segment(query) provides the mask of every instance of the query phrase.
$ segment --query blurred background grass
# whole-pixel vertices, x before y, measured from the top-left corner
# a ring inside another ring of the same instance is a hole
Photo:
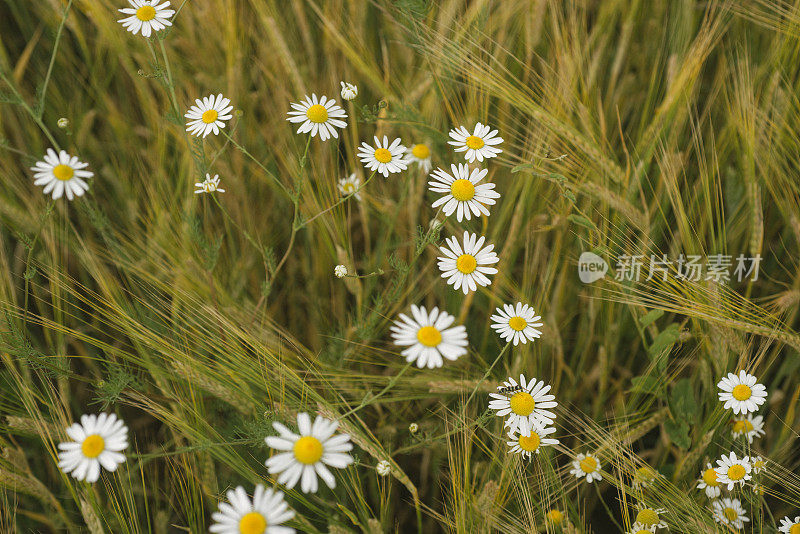
[[[754,532],[775,532],[775,520],[798,510],[797,402],[800,208],[797,156],[800,151],[800,13],[797,1],[738,1],[374,0],[187,0],[171,29],[151,41],[126,33],[117,22],[119,0],[74,1],[58,37],[66,0],[5,0],[0,6],[0,170],[0,301],[3,309],[0,459],[0,529],[23,532],[202,532],[225,489],[269,480],[263,464],[271,421],[291,419],[301,409],[343,418],[341,426],[355,437],[357,465],[337,474],[338,490],[314,496],[288,492],[301,532],[558,532],[543,516],[551,507],[565,511],[576,532],[615,532],[630,526],[636,501],[665,506],[671,532],[725,532],[712,521],[704,494],[692,488],[701,467],[733,446],[729,419],[716,399],[716,381],[742,366],[755,372],[771,393],[764,414],[767,433],[754,447],[771,461],[763,494],[742,494]],[[371,181],[360,204],[352,199],[293,232],[294,203],[272,179],[291,189],[306,175],[297,205],[298,221],[306,221],[338,201],[337,179],[362,170],[354,149],[373,135],[401,136],[405,144],[429,142],[437,167],[458,161],[445,143],[449,128],[488,121],[505,140],[502,156],[485,164],[502,197],[488,217],[462,225],[448,219],[440,236],[423,237],[435,212],[419,169]],[[579,283],[575,263],[585,249],[612,260],[621,254],[762,254],[761,275],[756,283]],[[486,391],[520,371],[551,383],[558,402],[558,446],[526,465],[507,454],[501,420],[486,413]],[[53,460],[63,428],[83,412],[119,412],[131,429],[132,448],[124,468],[90,488],[59,473]],[[405,363],[388,339],[388,324],[412,303],[445,308],[468,327],[470,354],[438,370],[409,370],[375,399]],[[490,286],[465,298],[438,278],[436,242],[464,227],[485,234],[498,250],[500,271]],[[338,97],[340,79],[356,83],[360,92],[339,141],[312,140],[305,170],[297,162],[306,144],[284,120],[290,103],[311,92]],[[27,171],[50,145],[47,133],[96,172],[88,196],[72,203],[45,199]],[[546,324],[540,341],[508,350],[484,384],[478,382],[502,348],[487,319],[497,305],[519,300],[533,304]],[[196,97],[223,92],[240,112],[228,126],[241,150],[223,136],[188,140],[181,115]],[[568,474],[571,453],[599,450],[608,471],[603,484],[580,485]],[[226,193],[218,197],[230,219],[210,197],[191,194],[206,172],[220,175]],[[666,477],[646,490],[632,488],[634,470],[647,463]],[[360,273],[384,272],[370,278],[336,280],[331,271],[339,262]],[[392,477],[378,478],[373,467],[382,459],[393,463]]]

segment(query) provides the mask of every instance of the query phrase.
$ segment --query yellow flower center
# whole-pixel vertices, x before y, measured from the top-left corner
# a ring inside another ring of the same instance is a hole
[[[635,534],[652,534],[652,530],[642,529],[641,530],[637,530]]]
[[[800,523],[794,523],[789,529],[789,534],[800,534]]]
[[[555,525],[559,525],[563,520],[563,513],[559,510],[552,509],[547,514],[547,518]]]
[[[639,511],[636,517],[635,521],[642,524],[646,526],[652,526],[658,524],[660,520],[658,513],[652,509],[646,508]]]
[[[466,138],[465,144],[468,148],[473,149],[479,149],[483,147],[485,143],[482,138],[475,136],[470,136]]]
[[[727,474],[729,479],[735,481],[741,480],[745,477],[746,473],[746,469],[742,465],[738,464],[733,464],[728,470]]]
[[[313,464],[320,460],[323,454],[323,448],[321,442],[316,438],[312,436],[303,436],[295,442],[293,450],[295,457],[298,461],[304,464]]]
[[[475,188],[471,181],[464,179],[459,179],[454,181],[451,187],[451,193],[456,200],[461,201],[466,201],[472,199],[475,193]]]
[[[74,171],[69,165],[59,164],[53,168],[53,174],[55,178],[62,181],[66,181],[71,179],[74,175]]]
[[[154,19],[156,15],[156,11],[154,7],[150,5],[145,5],[137,9],[136,13],[136,17],[140,20],[145,22]]]
[[[752,393],[751,388],[743,384],[739,384],[732,389],[732,394],[735,399],[739,401],[743,401],[749,399]]]
[[[519,445],[524,451],[533,452],[537,450],[540,445],[541,441],[539,436],[536,432],[532,432],[530,436],[520,436],[518,441]]]
[[[217,111],[213,109],[209,109],[203,113],[201,119],[204,123],[209,124],[214,123],[217,119],[219,115]]]
[[[470,274],[475,271],[477,266],[477,262],[475,257],[469,254],[461,254],[457,259],[456,266],[459,271],[464,274]]]
[[[588,456],[579,462],[579,466],[582,471],[586,473],[590,473],[594,472],[597,468],[597,460],[590,456]]]
[[[704,482],[709,486],[713,487],[717,487],[719,484],[717,480],[717,475],[715,469],[708,469],[704,471],[702,478]]]
[[[308,119],[313,122],[318,123],[325,123],[328,119],[328,114],[327,110],[324,106],[319,104],[316,104],[309,107],[306,113]]]
[[[344,185],[343,188],[345,192],[350,192],[354,190],[354,186],[352,183],[348,183]]]
[[[510,400],[510,407],[515,414],[522,416],[528,416],[535,410],[535,400],[528,392],[520,391],[512,396]]]
[[[420,343],[427,347],[436,347],[441,343],[442,337],[439,330],[432,326],[424,326],[418,330],[417,338]]]
[[[374,156],[377,161],[381,163],[389,163],[392,159],[392,154],[388,149],[384,148],[379,148],[374,151]]]
[[[754,468],[759,470],[765,467],[765,462],[762,460],[758,460],[754,462],[753,465]]]
[[[526,320],[518,316],[514,316],[509,319],[509,325],[512,329],[516,331],[520,331],[524,330],[527,326]]]
[[[81,446],[81,449],[84,456],[88,458],[96,458],[105,450],[105,443],[103,438],[97,434],[93,434],[86,437]]]
[[[727,507],[723,510],[723,514],[728,521],[734,521],[738,518],[738,514],[736,510],[732,508],[728,507]]]
[[[736,420],[733,425],[733,433],[746,433],[752,431],[754,428],[753,424],[747,420]]]
[[[239,522],[239,532],[242,534],[263,534],[267,528],[267,523],[263,515],[257,512],[251,512],[243,515]]]
[[[412,149],[412,155],[417,158],[422,160],[430,158],[430,151],[426,144],[416,144]]]

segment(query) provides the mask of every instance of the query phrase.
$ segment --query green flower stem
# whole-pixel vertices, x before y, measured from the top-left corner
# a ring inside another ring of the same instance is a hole
[[[288,198],[293,199],[293,195],[285,185],[268,169],[245,148],[234,140],[229,133],[222,129],[222,134],[229,140],[234,147],[250,159],[272,179],[287,196]]]
[[[414,362],[408,362],[389,382],[379,393],[369,398],[365,398],[357,407],[353,408],[341,416],[342,419],[352,414],[369,405],[389,391],[397,382],[401,377],[411,366]]]
[[[475,395],[478,389],[482,384],[486,380],[496,364],[498,363],[501,358],[511,345],[511,342],[507,342],[504,347],[495,359],[481,379],[475,387],[466,402],[464,406],[468,405]]]
[[[300,228],[304,227],[317,218],[332,210],[338,206],[342,204],[361,191],[372,179],[376,175],[376,171],[373,171],[369,178],[357,189],[352,193],[344,197],[332,205],[328,208],[316,214],[310,218],[304,221],[300,226]]]

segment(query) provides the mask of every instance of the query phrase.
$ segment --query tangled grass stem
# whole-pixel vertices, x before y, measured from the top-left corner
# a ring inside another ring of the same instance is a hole
[[[0,68],[0,76],[12,92],[16,100],[19,104],[31,118],[41,131],[48,139],[55,150],[57,151],[61,150],[60,145],[48,127],[38,115],[38,113],[34,111],[23,97],[13,80],[8,77],[3,68]]]
[[[347,417],[359,411],[384,395],[390,390],[413,364],[413,362],[408,362],[387,384],[378,394],[369,397],[362,400],[359,405],[353,408],[341,416],[341,418]]]
[[[302,222],[300,228],[304,227],[319,217],[331,211],[348,200],[352,197],[357,194],[368,185],[368,184],[376,174],[376,171],[373,171],[367,180],[357,189],[353,192],[342,198],[334,204]]]
[[[505,353],[511,345],[510,341],[505,344],[503,348],[489,367],[483,376],[476,385],[467,400],[464,404],[464,408],[468,405],[475,395],[480,387],[483,383],[488,377],[491,373],[494,367],[500,360]]]
[[[242,233],[242,234],[260,254],[265,264],[268,263],[268,259],[265,254],[264,247],[246,230],[232,217],[224,206],[217,197],[217,195],[210,195],[225,217],[234,227]]]
[[[52,76],[54,65],[55,65],[58,48],[62,38],[64,26],[73,4],[73,0],[68,0],[60,23],[56,32],[53,49],[48,67],[42,86],[40,100],[38,105],[37,114],[38,118],[41,120],[44,112],[47,94],[48,86]]]
[[[232,136],[226,130],[221,130],[221,132],[231,143],[235,148],[241,152],[252,161],[273,180],[273,181],[286,195],[290,200],[294,200],[294,196],[290,190],[268,169],[243,146],[234,140]]]

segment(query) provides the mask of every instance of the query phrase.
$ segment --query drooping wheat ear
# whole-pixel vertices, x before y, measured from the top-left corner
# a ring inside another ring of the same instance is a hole
[[[199,387],[215,397],[231,405],[242,413],[251,413],[254,408],[233,390],[204,375],[199,371],[189,366],[186,362],[176,360],[172,362],[173,367],[177,373],[191,384]]]
[[[16,433],[31,435],[39,435],[44,424],[46,433],[55,434],[57,433],[51,425],[26,417],[14,416],[6,416],[5,421],[7,426]]]
[[[56,522],[61,525],[70,529],[73,528],[73,524],[58,501],[45,485],[32,476],[26,476],[12,472],[8,470],[0,468],[0,488],[5,488],[11,491],[29,495],[37,499],[51,509],[56,511],[58,515]]]
[[[370,518],[367,523],[366,530],[367,534],[382,534],[383,530],[381,524],[377,519]]]
[[[348,420],[342,419],[337,419],[336,415],[331,409],[319,403],[318,408],[320,415],[334,420],[338,420],[340,430],[350,435],[350,440],[378,461],[385,461],[390,464],[392,476],[405,486],[412,495],[416,503],[418,503],[418,492],[416,487],[406,474],[389,454],[381,447],[373,441],[369,440],[352,424]]]
[[[674,477],[676,480],[680,480],[683,476],[687,474],[692,467],[696,465],[705,452],[714,437],[715,432],[713,430],[706,433],[699,441],[689,452],[685,457],[676,470]]]
[[[105,534],[103,527],[102,522],[89,502],[81,498],[80,503],[81,513],[83,517],[90,534]]]
[[[476,510],[483,521],[488,525],[492,523],[497,513],[497,508],[495,504],[500,488],[498,483],[493,480],[486,482],[477,497],[476,502]]]

